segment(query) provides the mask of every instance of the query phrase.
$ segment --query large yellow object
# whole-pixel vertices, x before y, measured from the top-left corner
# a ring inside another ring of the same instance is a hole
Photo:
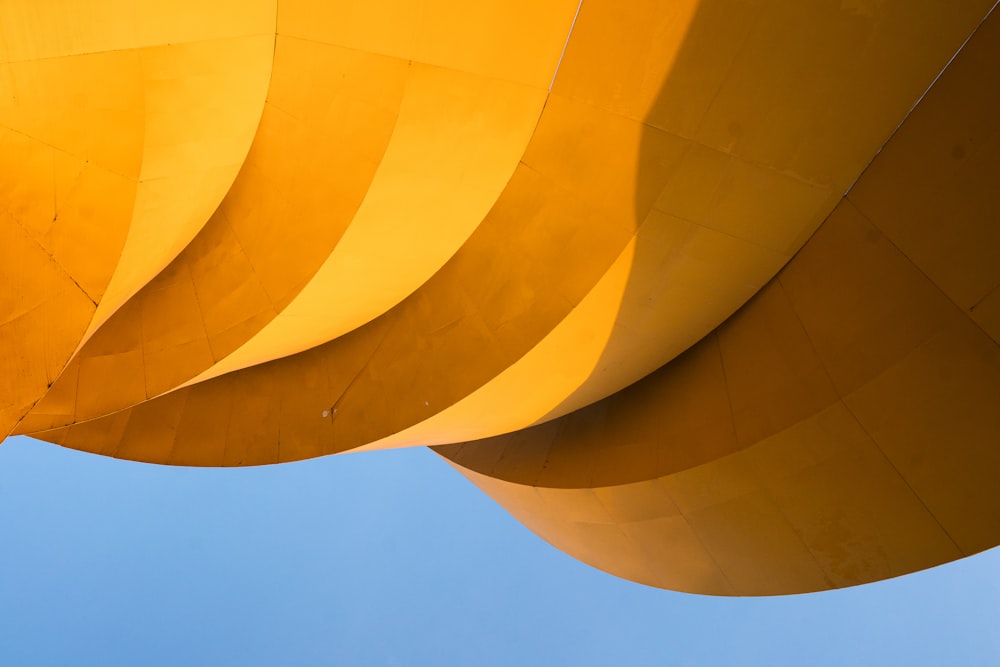
[[[0,434],[23,433],[81,450],[154,463],[211,466],[260,465],[355,450],[429,445],[541,537],[595,567],[654,586],[708,594],[783,594],[854,585],[929,567],[1000,544],[1000,158],[996,118],[1000,118],[1000,23],[989,1],[890,0],[877,2],[513,0],[460,3],[432,0],[177,2],[0,0]]]

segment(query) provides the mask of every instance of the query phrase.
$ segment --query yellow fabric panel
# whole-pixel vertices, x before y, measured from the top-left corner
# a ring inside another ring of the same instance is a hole
[[[864,59],[893,25],[857,21],[837,28],[854,37],[872,32],[879,36],[858,53],[855,49],[824,70],[823,88],[808,92],[823,101],[827,122],[840,130],[827,141],[855,147],[839,166],[791,174],[760,166],[770,161],[772,147],[744,150],[739,158],[646,126],[639,146],[672,141],[669,175],[652,210],[638,229],[626,263],[604,277],[616,285],[627,275],[627,286],[595,288],[594,304],[577,308],[545,340],[491,383],[429,420],[365,448],[376,448],[477,439],[526,427],[536,421],[561,416],[627,386],[673,358],[719,324],[766,283],[834,207],[840,193],[809,179],[845,184],[857,177],[857,167],[878,150],[880,144],[860,140],[887,134],[915,100],[904,89],[888,88],[877,97],[879,107],[896,109],[896,120],[879,115],[860,119],[846,101],[887,75],[885,62]],[[583,8],[553,92],[552,105],[564,94],[634,117],[648,115],[647,124],[688,100],[656,100],[657,91],[692,76],[684,68],[702,64],[687,55],[704,49],[698,38],[714,40],[728,32],[733,16],[697,10],[690,16],[680,5],[665,10],[656,3],[634,7],[626,21],[613,6],[596,3]],[[770,32],[747,29],[743,50],[769,49],[768,58],[797,62],[794,69],[760,69],[744,73],[744,81],[724,80],[719,85],[763,88],[794,76],[802,83],[785,95],[802,95],[801,87],[814,85],[799,71],[814,68],[846,43],[830,40],[804,42],[801,36],[774,44]],[[639,70],[643,77],[601,98],[594,73],[620,72],[630,60],[650,58],[654,43],[657,63],[663,63],[664,84],[651,87],[651,69]],[[586,172],[573,173],[573,182],[583,183],[590,198],[596,193],[647,189],[642,149],[622,136],[614,172],[619,178],[630,172],[625,163],[640,163],[635,184],[618,188],[589,184]],[[736,99],[726,111],[750,125],[770,116],[781,101]],[[805,134],[789,140],[806,119],[792,115],[780,140],[801,158],[829,149]],[[818,6],[797,12],[800,33],[829,31],[830,8]],[[916,60],[907,71],[893,74],[910,82],[930,81],[942,63]],[[603,331],[596,340],[593,322],[614,323],[614,331]],[[929,14],[919,28],[928,33],[938,30]],[[617,291],[617,304],[607,300],[608,290]],[[678,35],[677,43],[662,37],[670,31]],[[632,38],[610,41],[618,33]],[[785,9],[771,8],[780,17]]]
[[[351,448],[407,427],[442,409],[496,375],[560,321],[585,286],[597,279],[608,256],[627,242],[627,228],[611,229],[598,224],[587,227],[592,233],[578,236],[580,215],[573,215],[568,196],[553,197],[533,171],[518,169],[504,193],[512,200],[548,197],[550,209],[526,217],[519,206],[493,210],[455,257],[414,295],[372,323],[324,345],[290,357],[215,378],[170,394],[226,390],[267,396],[272,414],[284,414],[278,406],[295,406],[281,421],[282,440],[289,438],[321,444],[324,449],[309,448],[313,456]],[[528,302],[515,297],[536,285],[559,285],[549,267],[568,257],[578,269],[562,289]],[[236,441],[235,433],[211,446],[218,457],[228,445],[240,459],[239,448],[251,446],[245,438]],[[341,388],[329,387],[324,377],[333,373],[339,376],[347,369],[356,369]],[[158,398],[129,409],[132,413],[157,411]],[[519,241],[516,245],[497,244],[498,234],[510,234]],[[76,434],[88,431],[69,429],[65,443],[71,444]],[[233,411],[244,411],[246,404],[237,400]],[[547,220],[543,235],[536,217]],[[465,285],[470,291],[455,291],[453,285]],[[524,256],[538,257],[539,261],[523,262]],[[180,422],[177,433],[190,433]],[[587,209],[578,205],[577,211],[587,214]],[[524,326],[507,326],[516,321]]]
[[[651,474],[667,475],[741,449],[783,430],[862,388],[933,343],[944,332],[969,318],[937,291],[933,284],[845,201],[779,275],[706,339],[641,382],[583,410],[566,415],[557,433],[543,424],[533,442],[517,432],[482,442],[498,444],[454,450],[460,464],[521,483],[565,487],[630,483]],[[618,464],[606,459],[608,433],[618,434],[625,449],[611,454]],[[563,468],[546,464],[556,451],[575,460]],[[650,447],[649,438],[653,433],[667,442],[687,442],[664,448]],[[495,449],[517,449],[522,453],[495,461]],[[830,266],[844,266],[848,261],[852,271],[831,272]],[[703,421],[718,422],[718,430],[707,429]]]
[[[471,471],[469,478],[503,503],[511,485],[548,489],[510,509],[547,540],[596,566],[645,583],[701,593],[726,593],[717,583],[670,578],[670,559],[650,560],[634,555],[618,559],[607,529],[674,516],[679,511],[707,552],[701,556],[704,567],[717,566],[735,594],[795,593],[861,583],[921,569],[994,546],[1000,529],[993,481],[1000,464],[993,445],[1000,426],[1000,350],[957,306],[929,301],[923,307],[935,327],[903,355],[879,353],[886,341],[899,341],[898,329],[872,309],[855,307],[859,299],[898,300],[902,294],[919,294],[930,282],[892,246],[877,236],[854,234],[852,244],[842,243],[843,232],[864,224],[844,204],[776,280],[710,338],[683,356],[695,365],[670,364],[633,387],[561,420],[499,438],[438,448],[438,452]],[[834,390],[833,363],[811,344],[826,330],[851,319],[864,322],[865,340],[854,340],[872,369],[860,386]],[[839,287],[816,281],[800,301],[787,295],[786,277],[835,256],[861,274],[861,281],[842,281]],[[644,497],[606,520],[580,519],[576,497],[587,488],[640,493]],[[802,317],[798,305],[826,303],[830,319],[815,323]],[[704,420],[729,428],[707,443]],[[869,290],[879,284],[897,285],[895,294]],[[699,395],[698,385],[706,380],[714,398]],[[655,498],[652,485],[663,485],[667,499]],[[858,260],[868,253],[883,259],[877,263]],[[665,534],[653,531],[648,537],[655,545]],[[710,358],[718,358],[724,372],[714,371]],[[636,557],[647,573],[636,578]]]
[[[393,135],[359,209],[336,247],[302,291],[269,323],[248,342],[188,383],[192,383],[319,345],[368,322],[400,302],[439,269],[471,235],[504,188],[535,127],[545,99],[544,91],[485,77],[414,63],[410,68]]]
[[[780,251],[796,247],[829,207],[832,196],[828,188],[757,165],[767,156],[763,153],[752,162],[731,157],[602,109],[619,110],[634,116],[645,105],[659,113],[668,110],[651,91],[622,94],[614,68],[596,67],[597,74],[583,81],[576,73],[593,61],[593,54],[570,44],[554,89],[574,97],[551,96],[523,158],[523,166],[546,175],[588,206],[606,216],[609,230],[649,219],[638,231],[643,260],[622,293],[626,308],[607,302],[601,308],[605,319],[618,312],[619,329],[609,342],[594,344],[587,316],[571,318],[543,349],[516,363],[524,353],[532,350],[573,309],[580,296],[571,297],[553,311],[553,319],[512,320],[512,314],[524,309],[512,289],[501,301],[491,301],[482,321],[467,315],[464,328],[444,336],[435,345],[449,344],[467,350],[480,345],[499,324],[508,343],[500,343],[499,353],[472,360],[458,368],[438,370],[434,379],[411,384],[414,398],[410,416],[395,415],[404,428],[421,423],[432,413],[435,421],[419,427],[419,437],[441,442],[457,433],[478,437],[522,427],[534,420],[564,413],[628,384],[686,347],[745,300],[785,260]],[[674,276],[678,266],[698,272],[699,256],[670,252],[691,237],[677,233],[655,240],[670,225],[690,233],[697,223],[729,269],[720,279],[707,268],[691,282],[704,286],[698,293],[679,295],[682,306],[667,300],[652,310],[659,319],[650,319],[649,298]],[[652,5],[629,16],[630,24],[600,5],[581,14],[574,34],[593,49],[630,55],[629,48],[608,49],[606,34],[616,35],[621,43],[644,43],[656,37],[663,24],[634,18],[656,16]],[[389,386],[428,364],[404,350],[402,334],[392,334],[379,355],[394,369],[389,377],[367,379],[351,387],[351,394],[380,403]],[[707,11],[684,14],[674,7],[665,20],[681,36],[687,21],[697,37],[724,34],[732,18]],[[445,271],[387,318],[404,322],[418,299],[446,303],[446,276],[464,273]],[[850,82],[862,89],[881,74],[877,64],[859,78],[853,52],[850,67],[838,67],[829,76],[851,77],[839,87],[827,87],[828,107]],[[490,426],[468,427],[464,411],[482,416],[490,402],[509,403],[516,396],[522,411],[515,417],[496,413]],[[488,224],[450,264],[462,268],[478,252],[493,227]],[[502,212],[524,195],[515,194],[525,181],[517,173],[491,213]],[[593,277],[581,282],[572,272],[560,276],[567,290],[578,295],[591,292]],[[733,103],[732,110],[748,120],[771,112],[768,106]],[[804,50],[820,61],[827,57],[830,43],[804,48],[800,39],[779,48]],[[671,61],[683,65],[703,49],[697,43],[683,43]],[[849,169],[860,161],[860,153],[844,163],[829,181],[842,182],[854,178]],[[560,375],[549,372],[557,367],[574,369],[554,385],[530,382],[540,372],[552,380]],[[921,62],[904,77],[911,82],[929,80],[934,73]],[[866,138],[872,131],[868,125],[849,126],[844,118],[852,109],[838,108],[845,130]],[[177,369],[197,357],[181,346],[185,357],[168,366],[173,381],[188,372]],[[488,386],[504,369],[496,364],[505,354],[520,367],[505,374],[499,385]],[[910,102],[894,88],[888,104],[901,115]],[[773,74],[769,70],[745,75],[773,86]],[[804,17],[821,25],[828,18],[825,8]],[[750,31],[747,37],[749,48],[770,33]],[[600,366],[616,368],[613,373],[582,374]],[[737,254],[730,238],[747,236]],[[671,316],[682,308],[688,312],[681,325]],[[542,284],[545,273],[536,270],[532,284]],[[930,31],[933,13],[920,25]],[[604,76],[605,98],[596,98]],[[412,433],[399,436],[406,442],[416,442]],[[552,361],[550,350],[559,348],[560,358]],[[465,408],[451,407],[457,400],[466,400]],[[864,148],[870,156],[877,148],[877,143]],[[475,400],[465,396],[484,387]],[[594,269],[604,260],[588,259]],[[725,78],[719,86],[738,85]],[[664,336],[677,336],[668,344],[663,344]],[[693,307],[696,302],[707,302],[709,307]],[[155,386],[167,388],[169,382],[157,382]],[[809,149],[822,154],[823,145]],[[601,344],[603,357],[594,358]],[[369,432],[370,426],[361,425],[360,432]],[[758,243],[775,250],[756,249]],[[535,391],[536,401],[525,401]],[[863,22],[850,28],[861,31]],[[635,40],[635,32],[648,37]],[[666,72],[668,83],[674,72]]]
[[[634,223],[633,183],[627,172],[616,176],[614,166],[629,159],[608,150],[623,137],[639,137],[641,125],[580,104],[548,104],[521,163],[485,220],[453,262],[398,309],[392,341],[380,348],[381,362],[392,371],[368,384],[354,384],[349,398],[359,406],[384,391],[384,382],[409,384],[407,377],[429,361],[410,350],[414,325],[434,351],[431,357],[449,357],[457,345],[469,362],[450,369],[448,373],[409,387],[418,396],[400,401],[411,409],[391,411],[406,426],[426,415],[426,405],[446,406],[497,373],[545,335],[592,286],[626,244]],[[262,235],[257,216],[267,191],[262,187],[246,188],[243,175],[255,173],[257,144],[280,129],[287,135],[290,122],[278,115],[284,105],[271,96],[255,143],[243,171],[219,210],[234,225],[240,253],[257,250],[268,263],[253,261],[253,278],[288,283],[306,267],[301,255],[321,249],[305,228],[289,239],[282,228],[263,228],[277,236]],[[257,308],[239,305],[223,313],[216,325],[208,313],[203,320],[211,343],[213,331],[234,320],[241,325],[235,336],[220,340],[227,331],[220,330],[210,352],[216,361],[238,347],[285,306],[309,278],[302,277],[279,295],[270,295],[273,313],[256,297]],[[325,89],[311,76],[282,65],[282,58],[298,59],[314,67],[324,50],[372,59],[380,57],[296,39],[279,38],[271,90],[286,93],[305,108],[303,92]],[[132,375],[144,374],[147,397],[170,390],[169,382],[203,365],[204,353],[193,354],[189,345],[170,342],[174,355],[158,364],[169,376],[139,365],[130,366]],[[141,329],[146,340],[158,330],[196,330],[206,298],[200,294],[198,301],[167,299],[161,307],[141,307],[163,323],[151,327],[144,319]],[[298,178],[280,189],[282,215],[295,217],[297,207],[330,214],[329,208],[316,207],[317,191],[306,179]],[[131,348],[113,340],[134,340],[124,312],[96,333],[92,350],[109,348],[138,361]],[[219,302],[239,285],[242,290],[254,283],[240,279],[240,271],[219,270],[220,255],[201,263],[220,277],[202,282]],[[25,428],[44,429],[99,416],[92,411],[61,414],[42,402]],[[118,393],[107,392],[95,402],[104,414],[135,402],[134,384]],[[592,158],[588,180],[580,183],[579,151],[619,161],[604,164]],[[291,265],[275,248],[302,243],[297,263]],[[571,272],[555,271],[555,258],[575,257],[578,264]],[[518,296],[546,285],[553,291],[528,304]],[[465,325],[438,334],[439,328],[462,313]],[[391,422],[357,425],[360,434],[373,427],[380,436]],[[494,354],[478,353],[486,340],[500,342]],[[337,127],[358,137],[357,127],[340,119]],[[159,292],[156,279],[135,298]],[[457,293],[448,281],[471,287],[469,295]],[[419,304],[426,299],[435,303],[432,313],[422,313]],[[146,342],[143,358],[165,346]],[[235,211],[252,201],[254,206],[241,219]],[[574,145],[585,132],[592,136],[584,147]],[[664,169],[651,154],[654,177]],[[648,209],[655,193],[649,192],[641,206]],[[184,253],[196,254],[198,238]],[[84,360],[91,354],[85,346],[77,359]],[[323,127],[330,127],[333,116],[325,115]],[[514,229],[521,236],[506,244]],[[326,109],[312,100],[309,109]],[[295,75],[294,86],[282,81]],[[498,258],[501,241],[507,246]],[[295,166],[303,167],[301,153]]]
[[[986,320],[947,287],[983,277],[983,242],[988,243],[998,160],[989,157],[990,133],[973,134],[973,147],[984,146],[975,167],[949,164],[951,142],[929,128],[942,118],[957,127],[991,112],[971,103],[1000,54],[991,35],[1000,23],[994,17],[983,26],[820,229],[778,276],[709,337],[643,381],[590,407],[546,424],[498,438],[436,448],[467,476],[547,541],[597,567],[651,585],[710,594],[782,594],[853,585],[916,571],[997,545],[1000,513],[994,483],[1000,464],[995,445],[1000,428],[1000,351]],[[936,211],[945,211],[959,238],[933,246],[925,240]],[[942,169],[965,171],[961,184],[947,177],[912,183]],[[920,201],[935,202],[927,213],[916,210]],[[856,206],[874,211],[868,220]]]
[[[13,0],[0,7],[0,197],[8,241],[0,277],[12,302],[0,310],[3,365],[0,372],[19,381],[0,395],[5,414],[0,429],[4,431],[44,394],[80,343],[95,314],[111,312],[179,252],[216,207],[243,160],[259,116],[269,72],[274,28],[274,0],[239,4],[245,9],[238,19],[219,4],[98,2],[86,7],[77,3],[38,3]],[[210,28],[190,29],[211,18]],[[14,273],[40,273],[35,280]],[[31,252],[22,245],[26,239],[35,245]],[[34,256],[34,266],[23,263]]]
[[[984,24],[941,79],[900,130],[898,140],[891,142],[849,195],[850,200],[959,306],[972,310],[1000,284],[1000,262],[996,261],[1000,245],[1000,203],[993,195],[995,176],[991,163],[1000,146],[1000,133],[995,118],[1000,105],[1000,87],[981,83],[1000,77],[997,53],[1000,48],[1000,23],[990,20]]]
[[[277,0],[141,0],[90,0],[86,2],[21,0],[5,0],[0,9],[0,62],[35,60],[82,54],[258,35],[274,35]]]
[[[0,213],[0,277],[4,288],[0,293],[0,433],[5,437],[22,416],[45,391],[70,355],[94,309],[94,304],[42,246],[29,236],[17,222],[6,213]],[[52,326],[52,322],[64,322],[60,327]]]
[[[72,403],[63,396],[74,389],[57,381],[50,392],[53,399],[40,402],[26,428],[51,428],[108,414],[173,389],[236,349],[273,318],[322,264],[350,221],[362,199],[391,134],[408,67],[398,60],[293,40],[279,40],[272,82],[295,76],[312,83],[310,94],[292,98],[280,94],[288,88],[280,83],[269,96],[254,142],[235,183],[212,218],[179,256],[96,331],[71,362],[80,369],[66,374],[78,388],[104,382],[103,368],[109,363],[131,379],[76,401],[73,413],[64,410]],[[315,126],[297,118],[298,109],[322,109]],[[296,221],[296,235],[277,222],[288,215]],[[329,115],[342,119],[338,125],[324,122]],[[323,80],[339,82],[337,86],[322,85]],[[116,355],[118,360],[90,361]]]
[[[138,178],[143,154],[145,105],[140,51],[128,50],[12,62],[3,67],[0,82],[0,125],[119,175],[134,180]]]
[[[547,541],[596,567],[647,584],[696,593],[719,595],[789,594],[845,586],[887,578],[945,562],[963,555],[907,482],[888,461],[844,404],[839,402],[812,417],[745,450],[684,471],[639,482],[586,489],[559,489],[523,486],[464,469],[458,469]],[[625,534],[629,540],[608,540],[616,532]]]
[[[261,465],[354,450],[469,440],[436,449],[543,538],[594,566],[651,585],[719,595],[795,593],[851,585],[903,574],[988,548],[1000,541],[996,437],[1000,430],[1000,273],[997,268],[995,128],[999,17],[982,22],[990,0],[825,3],[571,0],[456,3],[439,0],[335,1],[131,3],[98,0],[88,15],[11,0],[0,12],[0,211],[0,348],[0,434],[15,430],[104,455],[179,465]]]
[[[547,88],[554,74],[580,0],[487,0],[471,3],[457,3],[446,0],[390,0],[375,3],[364,0],[339,0],[335,2],[314,2],[310,0],[283,0],[279,3],[278,33],[451,69],[524,84],[537,88]]]
[[[4,377],[0,398],[0,430],[5,434],[42,395],[72,355],[116,266],[127,231],[136,189],[135,180],[114,169],[135,162],[140,153],[127,142],[141,139],[141,123],[136,121],[141,110],[130,84],[137,70],[137,61],[126,53],[42,62],[20,62],[0,66],[0,212],[0,283],[3,287],[0,306],[0,376]],[[118,121],[124,147],[107,148],[70,123],[75,114],[94,119],[96,127],[111,131]]]
[[[210,217],[230,187],[246,157],[262,113],[273,58],[273,35],[260,35],[146,48],[140,54],[145,104],[143,150],[133,217],[119,263],[88,330],[91,334],[130,297],[179,254]]]
[[[136,188],[134,181],[17,132],[0,128],[0,200],[9,219],[40,246],[91,301],[99,300],[116,265],[128,229]]]
[[[585,380],[599,359],[610,334],[629,275],[635,245],[633,241],[588,295],[541,341],[524,356],[486,384],[454,404],[413,426],[359,448],[365,450],[422,445],[431,445],[477,439],[526,427],[540,419],[550,407],[563,399],[568,387],[577,387]]]

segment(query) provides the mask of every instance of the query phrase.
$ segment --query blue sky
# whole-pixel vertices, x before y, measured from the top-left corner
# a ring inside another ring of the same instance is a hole
[[[426,449],[348,455],[261,468],[190,469],[148,465],[88,455],[19,437],[0,445],[0,665],[457,665],[1000,664],[1000,552],[996,550],[922,573],[849,590],[780,598],[710,598],[662,591],[623,581],[581,564],[540,541]]]

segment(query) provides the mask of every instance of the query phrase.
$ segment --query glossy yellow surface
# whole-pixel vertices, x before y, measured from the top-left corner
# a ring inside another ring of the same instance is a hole
[[[631,387],[578,412],[531,429],[485,441],[437,448],[474,482],[545,539],[593,565],[643,583],[693,592],[726,595],[793,593],[852,585],[925,568],[995,546],[1000,532],[1000,499],[994,485],[1000,465],[1000,351],[997,333],[978,312],[1000,283],[998,252],[996,178],[1000,170],[993,119],[1000,110],[1000,92],[984,85],[1000,68],[1000,20],[993,18],[978,31],[820,228],[790,263],[740,311],[676,360]]]
[[[777,594],[863,583],[943,562],[1000,543],[996,503],[987,483],[1000,469],[990,443],[1000,438],[1000,260],[996,193],[997,29],[984,0],[867,2],[527,0],[457,3],[438,0],[86,3],[58,13],[47,3],[7,0],[0,10],[0,433],[17,432],[105,455],[176,465],[259,465],[354,450],[431,445],[539,535],[587,563],[647,584],[710,594]]]

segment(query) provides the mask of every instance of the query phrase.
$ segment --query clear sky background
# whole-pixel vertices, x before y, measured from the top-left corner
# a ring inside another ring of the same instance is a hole
[[[748,664],[841,665],[1000,665],[1000,551],[996,550],[935,569],[859,588],[786,598],[713,598],[672,593],[619,580],[573,560],[531,534],[431,452],[417,449],[347,455],[261,468],[195,469],[147,465],[84,454],[21,438],[11,438],[0,449],[0,665],[707,665]]]

